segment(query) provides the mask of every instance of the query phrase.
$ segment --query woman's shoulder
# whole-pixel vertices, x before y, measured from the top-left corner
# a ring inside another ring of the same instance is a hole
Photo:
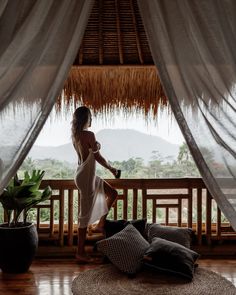
[[[83,130],[81,134],[82,134],[87,137],[95,137],[95,134],[91,131],[87,130]]]
[[[89,143],[89,145],[93,145],[94,142],[96,142],[95,134],[92,131],[84,130],[81,132],[80,141]]]
[[[79,135],[82,136],[92,136],[95,134],[91,131],[87,130],[83,130],[79,132]]]

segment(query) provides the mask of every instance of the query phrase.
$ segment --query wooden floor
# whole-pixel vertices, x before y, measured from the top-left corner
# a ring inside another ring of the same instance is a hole
[[[68,260],[64,259],[56,260],[38,260],[40,259],[34,261],[33,265],[31,266],[30,271],[24,274],[19,274],[15,275],[11,274],[4,274],[0,272],[0,295],[32,295],[36,294],[43,295],[67,295],[71,294],[70,287],[71,289],[71,282],[78,273],[91,268],[97,267],[97,265],[93,265],[81,266],[77,265],[73,259]],[[203,259],[198,261],[201,267],[205,267],[218,273],[225,277],[236,285],[236,260],[224,259]]]

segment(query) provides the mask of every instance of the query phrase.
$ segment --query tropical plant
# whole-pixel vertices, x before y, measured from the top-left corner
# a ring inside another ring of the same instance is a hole
[[[23,180],[19,180],[17,173],[11,180],[8,185],[0,196],[0,201],[3,207],[7,213],[7,219],[8,227],[14,227],[21,226],[22,222],[19,222],[20,217],[23,213],[23,224],[24,226],[27,222],[27,217],[28,213],[31,208],[39,203],[48,199],[51,195],[52,191],[48,185],[43,191],[39,189],[42,179],[46,171],[37,170],[33,170],[31,176],[28,171],[25,171]]]

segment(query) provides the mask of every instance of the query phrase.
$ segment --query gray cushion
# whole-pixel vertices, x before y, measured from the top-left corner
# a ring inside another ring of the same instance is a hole
[[[119,269],[124,272],[128,274],[134,274],[141,268],[143,256],[145,252],[149,247],[149,243],[145,240],[137,229],[132,225],[128,224],[123,230],[106,239],[101,240],[96,243],[97,249],[107,256],[112,263]]]
[[[152,242],[149,247],[144,256],[144,265],[154,270],[176,274],[184,277],[190,280],[193,278],[195,262],[199,256],[199,254],[179,244],[159,238],[153,238]]]
[[[164,226],[159,224],[153,223],[150,224],[147,224],[146,228],[146,232],[148,239],[149,243],[151,243],[154,237],[155,238],[156,237],[168,240],[179,244],[184,246],[190,249],[193,233],[192,229],[188,228],[175,227],[171,226]]]

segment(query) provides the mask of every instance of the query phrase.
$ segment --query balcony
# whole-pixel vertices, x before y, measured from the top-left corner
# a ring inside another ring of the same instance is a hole
[[[179,179],[108,179],[107,181],[118,190],[119,196],[108,216],[109,219],[135,219],[146,218],[149,223],[155,222],[170,226],[188,227],[194,230],[194,235],[193,248],[203,255],[229,255],[231,256],[236,255],[236,233],[232,228],[216,204],[216,203],[200,178],[181,178]],[[73,256],[75,251],[77,236],[78,192],[73,180],[43,180],[42,187],[50,185],[53,190],[53,194],[50,200],[35,207],[32,213],[39,235],[39,245],[38,256],[45,257]],[[99,234],[92,236],[88,236],[88,244],[100,238]]]

